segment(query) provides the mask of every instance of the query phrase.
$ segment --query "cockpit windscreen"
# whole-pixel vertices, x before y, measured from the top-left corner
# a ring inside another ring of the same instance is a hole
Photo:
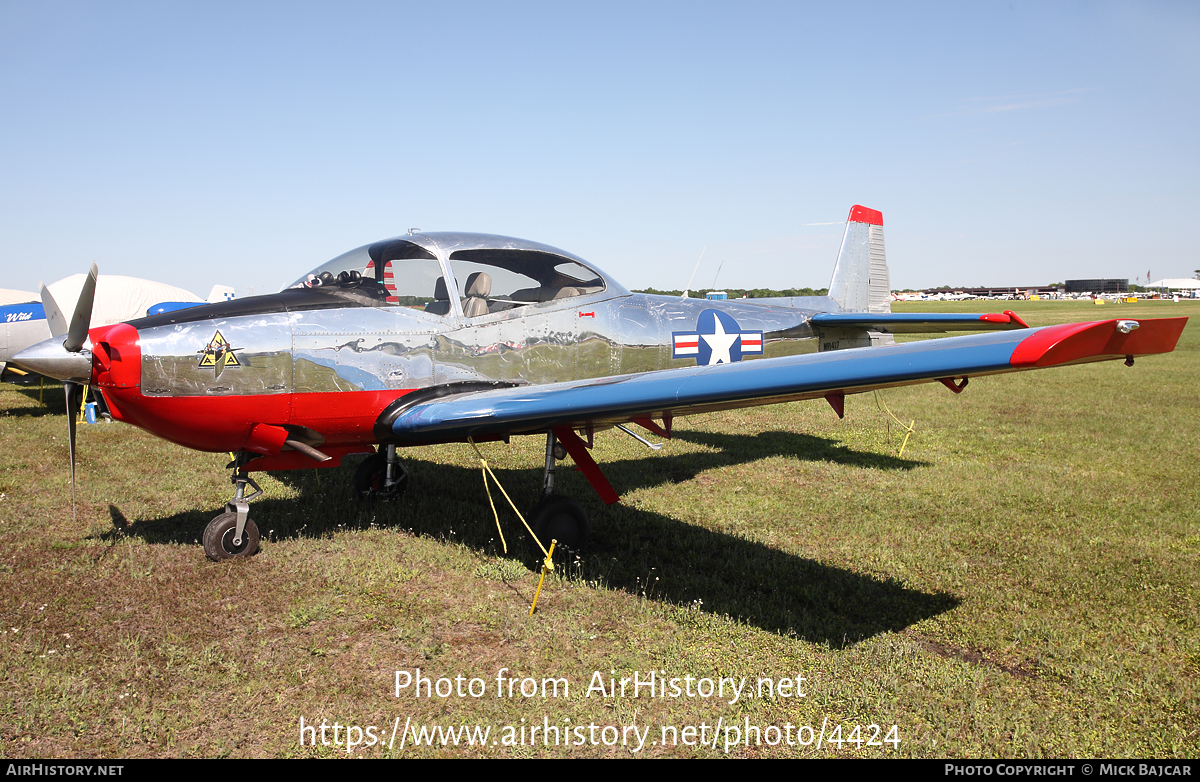
[[[331,293],[340,290],[371,296],[378,301],[378,306],[405,306],[424,311],[428,305],[436,300],[438,280],[442,277],[441,267],[433,254],[423,247],[401,239],[378,242],[355,249],[322,264],[291,284],[289,288],[329,288]]]

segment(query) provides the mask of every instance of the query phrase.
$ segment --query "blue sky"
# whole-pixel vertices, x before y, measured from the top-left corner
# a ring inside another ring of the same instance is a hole
[[[1199,268],[1200,6],[1194,3],[570,3],[73,3],[0,1],[0,287],[31,290],[98,262],[102,273],[149,277],[205,294],[214,282],[265,293],[349,248],[414,228],[502,233],[553,244],[589,259],[631,287],[682,287],[703,250],[695,287],[707,287],[722,262],[718,286],[826,286],[840,239],[840,222],[855,202],[883,211],[893,286],[1042,284],[1080,277],[1181,277]]]

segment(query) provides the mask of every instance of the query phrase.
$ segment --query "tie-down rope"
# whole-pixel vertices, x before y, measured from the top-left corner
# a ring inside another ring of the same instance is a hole
[[[537,589],[529,613],[533,614],[543,585],[546,574],[554,569],[552,556],[557,540],[551,540],[549,551],[543,545],[509,496],[499,480],[492,471],[486,460],[470,436],[468,440],[480,460],[483,480],[485,488],[494,516],[497,528],[502,544],[503,551],[507,554],[507,545],[501,527],[496,507],[490,491],[488,480],[489,474],[545,557]]]
[[[877,406],[882,405],[882,407],[887,413],[900,427],[906,431],[905,438],[899,451],[898,458],[902,458],[906,446],[910,436],[915,432],[915,418],[907,427],[892,413],[880,396],[877,391],[874,392]]]

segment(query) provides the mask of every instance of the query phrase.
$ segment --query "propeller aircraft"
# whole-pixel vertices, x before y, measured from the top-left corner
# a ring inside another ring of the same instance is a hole
[[[598,431],[617,427],[639,439],[630,423],[669,439],[674,418],[703,412],[823,397],[841,417],[846,395],[935,380],[960,393],[970,378],[1031,369],[1171,352],[1187,318],[1103,321],[1030,328],[1015,314],[891,314],[881,212],[855,205],[851,210],[827,296],[744,300],[708,300],[632,293],[594,265],[555,247],[497,235],[413,232],[360,247],[321,265],[278,293],[195,307],[88,330],[96,273],[94,264],[69,323],[47,294],[43,301],[54,336],[12,358],[21,367],[64,381],[69,412],[77,408],[86,383],[99,391],[112,416],[191,449],[232,453],[234,497],[204,531],[203,550],[214,560],[255,554],[260,537],[247,503],[260,493],[251,472],[334,466],[350,454],[367,453],[354,477],[362,497],[395,497],[406,489],[409,477],[399,457],[402,448],[438,443],[495,441],[526,434],[546,438],[542,496],[528,516],[535,536],[577,549],[587,541],[588,517],[578,502],[554,492],[556,462],[569,455],[606,504],[620,498],[588,451]],[[988,332],[895,344],[895,333]],[[74,480],[75,422],[68,414],[71,466]]]

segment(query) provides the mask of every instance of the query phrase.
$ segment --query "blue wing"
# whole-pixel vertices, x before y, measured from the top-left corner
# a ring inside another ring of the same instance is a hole
[[[1129,320],[1074,324],[946,338],[879,347],[835,351],[707,366],[669,369],[638,374],[425,397],[406,404],[403,399],[377,425],[376,432],[389,442],[410,445],[541,432],[560,427],[600,426],[653,417],[663,417],[851,393],[938,380],[949,383],[959,378],[1167,352],[1174,348],[1187,318],[1135,321]]]

